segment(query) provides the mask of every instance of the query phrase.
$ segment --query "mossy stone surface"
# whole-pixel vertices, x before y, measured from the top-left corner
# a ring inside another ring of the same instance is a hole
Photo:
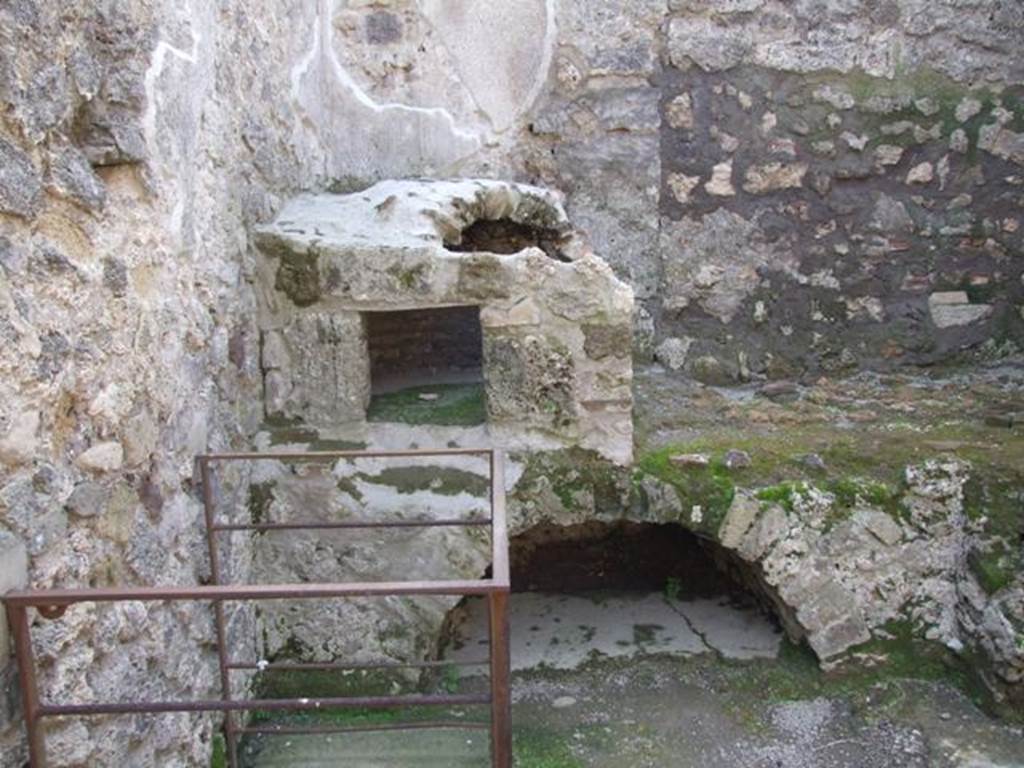
[[[393,422],[414,425],[475,426],[486,422],[486,405],[483,384],[447,384],[443,385],[415,387],[385,394],[375,395],[371,400],[366,419],[371,422]]]
[[[319,255],[314,251],[302,253],[280,249],[277,254],[279,262],[275,280],[275,288],[287,295],[296,306],[301,307],[311,306],[320,300],[322,293],[319,264]]]

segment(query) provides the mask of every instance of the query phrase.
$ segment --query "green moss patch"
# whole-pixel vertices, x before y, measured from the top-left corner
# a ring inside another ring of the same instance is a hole
[[[542,483],[547,483],[565,510],[578,511],[593,502],[595,513],[621,517],[629,500],[629,478],[628,471],[592,451],[576,448],[560,451],[533,453],[515,458],[526,461],[526,467],[514,493],[523,498],[531,498]]]
[[[273,427],[269,431],[271,446],[295,444],[308,444],[316,440],[318,435],[317,431],[311,428],[296,425],[296,426]]]
[[[1011,472],[995,478],[978,475],[972,476],[964,490],[964,508],[967,518],[982,528],[981,543],[969,554],[968,565],[986,593],[993,594],[1009,584],[1024,567],[1024,554],[1021,547],[1024,542],[1024,515],[1021,511],[1024,506],[1024,472]]]
[[[834,499],[826,523],[827,528],[847,518],[851,512],[858,508],[869,506],[883,510],[898,518],[905,518],[906,513],[902,503],[902,488],[867,479],[854,477],[841,477],[815,483],[805,481],[785,482],[759,489],[755,494],[756,498],[765,504],[777,504],[790,512],[794,511],[798,499],[809,494],[815,488],[831,495]]]
[[[776,504],[789,511],[794,511],[796,496],[806,491],[808,487],[807,483],[799,483],[786,482],[767,487],[758,490],[755,496],[758,500],[766,504]]]
[[[583,762],[574,756],[564,736],[553,731],[536,728],[516,728],[513,737],[513,750],[514,764],[519,768],[583,768]]]
[[[740,694],[740,702],[752,697],[760,708],[766,703],[804,700],[841,695],[849,697],[855,702],[870,692],[875,716],[881,718],[902,694],[897,682],[905,680],[945,682],[957,689],[985,711],[1018,720],[1022,717],[996,703],[979,675],[981,662],[968,653],[957,655],[940,644],[921,639],[908,622],[891,622],[886,628],[889,638],[876,638],[854,649],[854,653],[871,662],[856,662],[842,669],[826,673],[820,670],[813,652],[805,645],[795,645],[784,638],[777,660],[747,662],[723,661],[724,687]]]
[[[274,500],[274,490],[276,483],[272,481],[258,483],[252,483],[249,487],[247,504],[253,523],[259,524],[267,521],[270,507]]]
[[[978,582],[988,595],[994,594],[1011,583],[1020,569],[1020,557],[1019,552],[1008,549],[1002,542],[995,542],[984,550],[974,549],[968,554],[968,565]]]
[[[680,466],[672,462],[672,457],[679,454],[695,452],[688,448],[681,449],[677,446],[669,446],[644,456],[639,459],[637,481],[647,474],[673,486],[680,500],[683,511],[680,523],[700,533],[717,538],[718,531],[735,495],[735,485],[730,471],[725,466],[721,457],[714,457],[706,467],[696,466]],[[700,522],[693,522],[691,511],[695,507],[701,507]]]
[[[416,387],[374,396],[371,401],[367,414],[368,422],[401,423],[415,425],[475,426],[486,422],[486,403],[483,385],[475,383]],[[421,395],[436,396],[436,399],[424,399]]]
[[[316,429],[303,425],[300,420],[268,419],[262,429],[268,433],[270,446],[291,445],[303,445],[308,451],[338,451],[361,450],[366,448],[365,442],[333,438],[322,438]]]
[[[314,251],[299,254],[281,247],[275,255],[280,259],[275,280],[275,288],[289,297],[296,306],[303,307],[312,305],[320,299],[322,293],[319,266],[319,254]]]
[[[227,756],[226,740],[222,734],[218,733],[213,736],[210,768],[227,768],[228,763]]]
[[[443,708],[435,706],[424,707],[403,707],[390,709],[370,709],[364,708],[328,709],[287,714],[256,712],[251,719],[253,723],[263,723],[272,722],[279,725],[327,725],[347,727],[378,725],[396,723],[412,723],[457,717],[464,722],[487,722],[487,713],[484,709],[470,710],[463,708]]]
[[[253,686],[258,698],[315,699],[358,695],[363,696],[392,694],[396,688],[411,688],[411,683],[392,671],[372,670],[330,670],[276,669],[271,668],[261,672]]]
[[[453,468],[433,466],[407,466],[403,467],[389,467],[374,475],[361,474],[357,477],[370,483],[394,487],[401,495],[427,491],[434,494],[446,496],[455,496],[461,493],[466,493],[475,497],[488,497],[490,489],[490,483],[487,477],[475,473]]]

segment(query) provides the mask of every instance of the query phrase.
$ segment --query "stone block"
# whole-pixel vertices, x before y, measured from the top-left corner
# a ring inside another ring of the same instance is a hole
[[[940,329],[968,325],[986,318],[992,314],[993,310],[992,304],[971,304],[966,293],[962,291],[932,293],[928,302],[930,315],[934,324]]]
[[[871,639],[870,631],[862,618],[858,615],[851,615],[819,632],[808,633],[808,642],[820,660],[826,662],[833,659],[853,647],[866,642]]]
[[[37,450],[40,419],[38,411],[25,411],[12,419],[7,433],[0,441],[0,462],[10,465],[21,465],[31,460]]]
[[[308,424],[329,425],[361,420],[369,401],[370,385],[369,361],[366,345],[366,335],[362,317],[356,312],[336,312],[297,315],[290,324],[281,330],[281,337],[288,353],[277,356],[274,362],[291,362],[288,371],[275,371],[273,403],[284,417],[301,419]]]
[[[33,217],[41,208],[43,200],[42,182],[31,158],[14,145],[0,138],[0,212],[28,218]]]
[[[485,334],[484,343],[488,415],[496,422],[524,421],[540,427],[560,428],[571,425],[576,419],[573,386],[574,375],[573,362],[568,351],[544,337],[534,335],[520,336]]]
[[[83,469],[94,472],[99,473],[116,471],[122,467],[124,460],[124,450],[122,445],[115,441],[105,441],[92,446],[77,457],[76,464]]]
[[[677,371],[684,368],[691,347],[694,340],[688,337],[681,338],[670,337],[661,342],[655,349],[655,359],[670,370]]]
[[[632,346],[632,327],[628,324],[620,325],[584,325],[583,330],[585,338],[584,349],[590,359],[598,360],[608,357],[630,357]]]
[[[614,89],[589,102],[608,137],[575,145],[560,157],[595,188],[594,209],[576,209],[588,238],[569,221],[560,194],[544,188],[485,180],[381,182],[356,194],[302,196],[285,206],[275,221],[257,229],[257,243],[267,260],[262,279],[278,300],[266,308],[276,316],[263,327],[262,361],[266,416],[300,420],[318,428],[363,422],[372,388],[381,393],[398,386],[430,385],[470,373],[483,373],[489,422],[506,430],[510,440],[591,447],[616,460],[632,454],[630,421],[634,293],[598,254],[644,253],[643,273],[653,272],[657,225],[656,196],[660,172],[646,167],[641,188],[622,189],[620,164],[638,155],[657,157],[658,98],[656,89]],[[649,201],[643,247],[637,250],[587,215],[595,212],[610,223],[639,199]],[[294,290],[308,282],[317,290]]]
[[[13,590],[23,588],[27,585],[28,571],[27,553],[24,543],[12,534],[0,531],[0,595]],[[13,645],[9,635],[5,613],[0,613],[0,670],[5,666],[9,656],[13,653]]]
[[[719,530],[720,544],[727,549],[732,550],[739,549],[747,533],[754,524],[761,510],[759,501],[754,497],[740,493],[735,496]]]

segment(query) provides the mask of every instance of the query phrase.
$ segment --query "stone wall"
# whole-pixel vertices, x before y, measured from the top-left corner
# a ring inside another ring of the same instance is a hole
[[[4,341],[0,355],[0,534],[19,538],[28,554],[28,583],[35,587],[202,583],[208,577],[193,456],[209,449],[247,446],[261,408],[248,230],[275,209],[277,196],[311,183],[322,166],[318,148],[292,136],[298,120],[289,104],[288,64],[301,56],[299,30],[309,26],[313,10],[294,3],[286,15],[280,3],[14,2],[0,4],[0,328]],[[128,605],[72,608],[61,621],[33,623],[44,694],[66,700],[201,697],[217,694],[212,625],[206,605]],[[213,719],[175,714],[167,717],[70,720],[49,728],[50,765],[201,765],[208,759]],[[21,765],[24,748],[5,654],[1,676],[0,765]],[[244,648],[253,634],[241,615],[232,636]],[[239,577],[246,548],[225,549]]]
[[[623,464],[632,459],[632,365],[630,346],[633,294],[568,221],[557,194],[537,187],[481,180],[455,181],[388,181],[349,195],[303,195],[288,203],[274,221],[258,230],[262,292],[260,319],[268,412],[316,428],[347,428],[349,439],[361,438],[366,428],[371,356],[365,340],[366,313],[478,305],[483,342],[482,373],[489,431],[498,444],[538,447],[583,445]],[[507,221],[557,232],[563,241],[560,258],[533,246],[510,254],[448,249],[446,243],[460,244],[462,232],[481,221]]]
[[[1007,1],[838,0],[792,3],[764,0],[519,0],[495,9],[485,2],[321,2],[307,52],[291,73],[297,112],[325,150],[324,169],[339,189],[359,188],[382,178],[426,174],[516,178],[565,191],[570,217],[641,298],[636,347],[673,369],[715,383],[984,359],[1013,354],[1024,331],[1020,258],[1024,71],[1016,52],[1024,42],[1024,10]]]
[[[128,583],[196,583],[206,578],[192,456],[207,449],[252,446],[263,412],[252,231],[299,189],[354,191],[388,176],[474,176],[536,183],[565,191],[568,215],[638,297],[635,349],[674,372],[714,383],[996,358],[1018,352],[1024,332],[1022,270],[1024,8],[1009,0],[640,0],[366,0],[49,2],[11,0],[0,7],[0,349],[0,531],[15,536],[28,553],[28,582],[35,586]],[[73,610],[61,622],[37,626],[44,685],[53,695],[208,694],[215,690],[210,619],[202,608],[133,607]],[[58,765],[200,764],[205,758],[212,721],[178,715],[160,720],[71,722],[50,735]],[[22,751],[18,729],[0,722],[0,763],[15,763]],[[235,541],[232,574],[244,579],[249,547]],[[415,433],[398,437],[370,433],[381,445],[431,436]],[[541,495],[523,507],[531,514],[557,497]],[[233,475],[226,486],[246,494],[246,477]],[[978,599],[976,620],[983,625],[987,603]]]
[[[1015,3],[826,2],[681,2],[561,3],[554,73],[541,102],[530,117],[521,173],[569,192],[569,211],[646,303],[639,320],[639,347],[654,348],[661,364],[708,382],[725,384],[765,377],[784,378],[1002,356],[1019,350],[1024,330],[1020,213],[1024,137],[1023,70],[1016,52],[1024,42],[1024,11]]]

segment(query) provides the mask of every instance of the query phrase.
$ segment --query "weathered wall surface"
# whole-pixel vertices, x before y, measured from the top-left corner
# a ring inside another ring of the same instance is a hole
[[[353,190],[390,176],[484,176],[534,182],[566,191],[568,214],[639,297],[637,348],[673,370],[715,383],[1004,356],[1018,350],[1024,333],[1022,267],[1024,7],[1008,0],[642,0],[419,0],[288,0],[284,2],[45,2],[10,0],[0,6],[0,371],[7,395],[0,404],[0,529],[27,551],[30,584],[193,583],[205,577],[191,456],[210,447],[249,444],[262,412],[249,233],[300,188]],[[156,696],[213,690],[209,621],[195,610],[132,606],[116,610],[81,609],[39,630],[45,680],[52,693],[87,697],[141,689]],[[195,764],[204,758],[210,724],[180,719],[66,725],[50,737],[63,764]],[[0,725],[0,763],[17,761],[18,732]]]
[[[638,326],[664,365],[712,383],[932,363],[972,354],[991,357],[1018,351],[1024,328],[1020,221],[1024,70],[1016,52],[1024,42],[1024,15],[1018,3],[858,2],[674,1],[667,3],[561,3],[555,70],[543,100],[530,119],[523,172],[568,192],[570,213],[588,228],[601,251],[647,302]]]
[[[482,180],[383,182],[359,193],[344,195],[303,195],[288,203],[276,219],[258,231],[264,304],[260,309],[268,414],[316,428],[331,427],[349,430],[350,439],[359,439],[365,431],[372,365],[365,337],[366,312],[461,306],[478,307],[483,340],[482,369],[489,429],[494,439],[509,445],[583,445],[624,464],[632,457],[632,364],[629,346],[634,294],[584,242],[567,219],[558,195],[541,188]],[[537,247],[500,255],[484,250],[450,250],[477,221],[504,219],[523,227],[558,233],[560,251],[554,256]],[[316,323],[325,330],[314,333],[294,331]],[[344,330],[332,334],[325,329],[332,322]]]
[[[0,531],[14,535],[28,551],[28,583],[38,587],[126,584],[195,584],[207,578],[192,457],[210,448],[246,445],[259,407],[258,349],[247,250],[248,228],[275,208],[275,196],[307,184],[321,165],[317,151],[293,140],[296,118],[289,106],[288,64],[300,56],[301,6],[285,14],[281,3],[16,2],[0,3],[0,332],[4,340],[0,354]],[[60,621],[36,625],[37,651],[47,695],[65,699],[203,696],[216,692],[212,626],[205,606],[130,605],[73,609]],[[50,730],[52,765],[198,765],[207,759],[212,721],[184,716],[69,722]],[[9,723],[6,685],[0,730],[0,765],[21,765],[20,724]],[[236,638],[252,636],[240,624]]]
[[[637,319],[638,347],[671,368],[716,384],[994,357],[1014,353],[1023,334],[1020,217],[1024,75],[1017,51],[1024,42],[1024,12],[1017,3],[901,0],[782,3],[768,0],[596,0],[523,0],[501,6],[480,2],[322,2],[301,59],[291,70],[292,96],[304,132],[322,147],[325,177],[341,189],[358,188],[381,178],[414,174],[504,176],[564,190],[570,215],[643,301]]]

